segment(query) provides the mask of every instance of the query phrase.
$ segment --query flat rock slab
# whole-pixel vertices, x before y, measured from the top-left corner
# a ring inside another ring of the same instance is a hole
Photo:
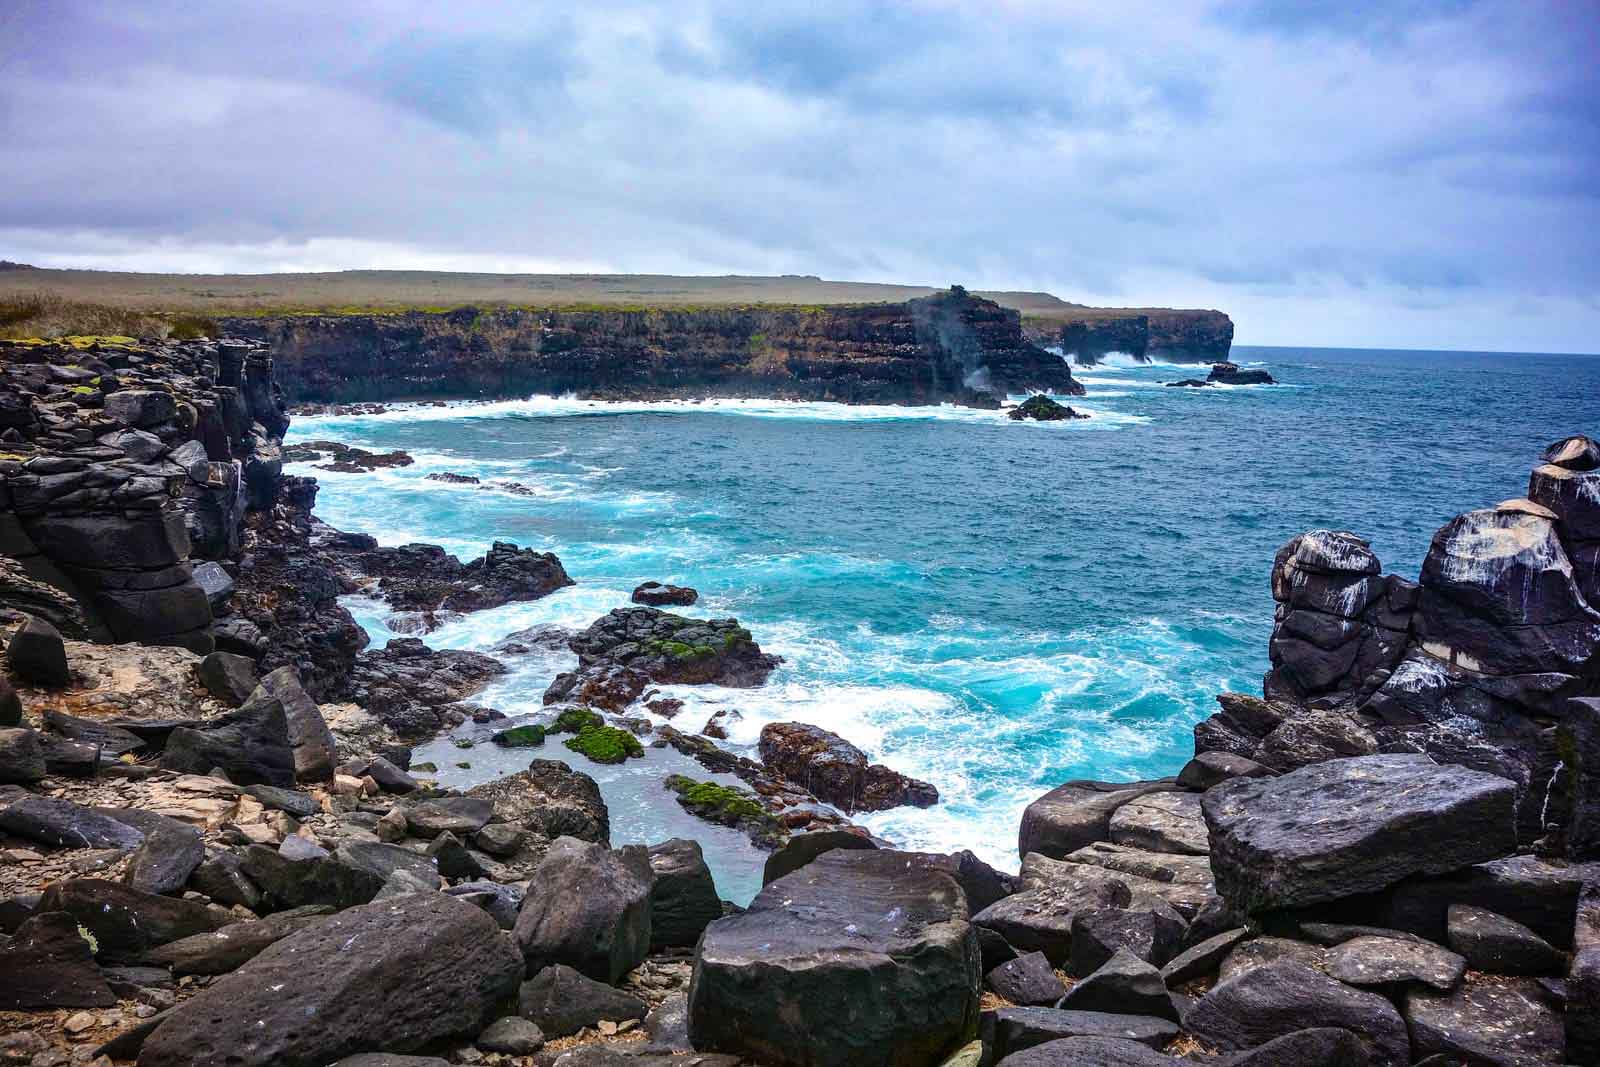
[[[1162,967],[1162,977],[1169,986],[1175,986],[1215,971],[1223,960],[1234,947],[1251,936],[1250,930],[1240,927],[1214,935],[1185,950]]]
[[[1242,942],[1232,949],[1223,959],[1218,972],[1218,983],[1223,982],[1254,969],[1284,960],[1295,961],[1322,972],[1326,965],[1326,950],[1322,947],[1293,939],[1274,937],[1257,937]]]
[[[494,805],[488,800],[477,797],[448,797],[407,802],[401,807],[412,834],[419,837],[431,838],[448,831],[460,838],[470,837],[489,822],[494,813]]]
[[[1152,792],[1136,798],[1121,806],[1112,814],[1108,826],[1112,843],[1154,852],[1205,855],[1209,853],[1208,832],[1202,815],[1200,794],[1188,792]]]
[[[1474,970],[1512,976],[1547,976],[1564,974],[1568,963],[1566,955],[1553,947],[1527,926],[1488,910],[1457,903],[1449,908],[1447,914],[1447,933],[1449,942]]]
[[[1386,985],[1399,982],[1420,982],[1441,991],[1451,990],[1461,981],[1468,961],[1456,953],[1424,941],[1364,935],[1350,939],[1328,950],[1324,968],[1331,977],[1354,986]]]
[[[1400,754],[1366,756],[1315,764],[1276,778],[1229,780],[1206,793],[1201,804],[1211,833],[1212,865],[1219,893],[1236,906],[1250,912],[1309,905],[1381,889],[1411,875],[1441,873],[1504,856],[1515,849],[1515,784],[1504,778],[1454,765],[1437,766],[1423,755]]]
[[[361,1051],[412,1052],[448,1038],[473,1036],[494,1016],[500,1003],[515,993],[522,971],[522,959],[491,918],[470,904],[432,892],[354,907],[274,944],[237,971],[214,983],[183,1004],[147,1039],[139,1055],[139,1067],[200,1067],[217,1064],[317,1067]]]
[[[1472,975],[1451,994],[1418,988],[1411,991],[1405,1000],[1405,1011],[1414,1041],[1414,1054],[1419,1058],[1440,1053],[1496,1063],[1509,1061],[1563,1063],[1566,1045],[1561,1011],[1547,1002],[1543,988],[1532,978],[1507,979]]]
[[[1371,1047],[1376,1067],[1400,1067],[1411,1062],[1411,1049],[1406,1024],[1387,999],[1375,993],[1354,989],[1300,963],[1281,960],[1249,971],[1215,986],[1184,1016],[1184,1029],[1203,1042],[1224,1051],[1244,1051],[1300,1030],[1322,1027],[1338,1027],[1359,1035]]]
[[[1012,1007],[985,1013],[980,1027],[996,1059],[1048,1042],[1073,1037],[1098,1037],[1137,1042],[1153,1049],[1160,1049],[1178,1036],[1180,1028],[1172,1021],[1159,1017],[1035,1007]]]
[[[977,1026],[980,968],[977,936],[967,920],[967,904],[946,857],[899,852],[834,850],[763,888],[744,913],[712,922],[701,941],[690,991],[690,1036],[696,1049],[738,1054],[762,1063],[800,1067],[867,1067],[938,1062],[940,1055],[965,1041]]]
[[[101,960],[135,962],[149,949],[191,935],[215,930],[236,919],[227,912],[193,901],[143,892],[119,883],[97,879],[76,879],[54,882],[45,891],[39,904],[39,912],[62,911],[70,914],[95,937]]]
[[[999,1062],[1000,1067],[1172,1067],[1182,1062],[1134,1041],[1100,1037],[1073,1037],[1042,1044],[1008,1056]]]
[[[56,847],[133,849],[143,842],[144,833],[118,820],[63,799],[30,795],[0,808],[0,830],[29,840]]]

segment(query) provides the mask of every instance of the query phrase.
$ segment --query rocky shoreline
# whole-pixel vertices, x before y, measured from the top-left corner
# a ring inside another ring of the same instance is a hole
[[[780,664],[738,620],[691,617],[694,590],[651,584],[582,631],[509,634],[502,649],[557,643],[577,664],[550,684],[538,722],[513,722],[471,700],[506,667],[496,656],[434,650],[409,637],[376,651],[337,598],[360,589],[419,634],[450,614],[549,595],[574,581],[556,557],[503,543],[464,563],[427,544],[389,547],[314,519],[315,481],[282,474],[283,405],[264,346],[223,342],[90,345],[6,347],[0,391],[5,571],[0,577],[0,1063],[170,1065],[343,1064],[776,1065],[1583,1064],[1600,1058],[1600,612],[1600,446],[1580,436],[1551,445],[1521,498],[1459,516],[1438,532],[1417,582],[1386,574],[1366,542],[1350,532],[1313,530],[1286,543],[1271,569],[1276,616],[1262,696],[1220,694],[1218,712],[1195,726],[1195,756],[1174,779],[1063,783],[1028,807],[1019,825],[1020,876],[996,871],[973,856],[907,853],[853,825],[851,813],[939,802],[935,787],[871,762],[847,740],[802,722],[767,725],[755,760],[717,745],[718,721],[677,727],[662,685],[761,686]],[[768,849],[763,889],[746,909],[724,902],[694,841],[613,847],[610,813],[587,764],[634,760],[649,746],[669,746],[742,786],[675,775],[660,798]],[[437,787],[410,747],[468,721],[500,746],[529,749],[528,769],[461,792]]]

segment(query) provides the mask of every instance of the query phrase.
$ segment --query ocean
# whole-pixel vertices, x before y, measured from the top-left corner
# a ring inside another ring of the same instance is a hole
[[[1178,390],[1162,384],[1206,369],[1116,359],[1076,371],[1088,395],[1062,399],[1092,418],[1068,423],[1015,423],[996,412],[735,400],[613,404],[553,398],[393,410],[378,416],[295,418],[288,440],[328,439],[415,456],[414,466],[353,475],[292,466],[322,482],[316,513],[337,528],[369,532],[387,544],[428,541],[469,559],[499,539],[558,553],[577,585],[542,600],[467,615],[424,637],[433,646],[487,651],[508,633],[537,624],[585,627],[650,579],[697,587],[702,599],[688,614],[738,617],[784,664],[763,689],[666,687],[688,705],[673,724],[693,733],[717,710],[731,710],[728,746],[752,754],[763,724],[794,719],[832,729],[887,765],[938,786],[940,805],[865,815],[858,820],[907,849],[970,849],[996,866],[1016,870],[1016,828],[1024,805],[1068,778],[1131,779],[1175,774],[1191,754],[1191,729],[1225,689],[1259,693],[1273,611],[1268,582],[1274,551],[1296,533],[1319,526],[1351,530],[1368,539],[1387,569],[1414,579],[1434,531],[1456,513],[1524,494],[1529,471],[1546,443],[1573,432],[1600,433],[1600,357],[1235,347],[1234,361],[1267,369],[1283,384]],[[759,887],[762,855],[737,832],[688,817],[659,783],[670,770],[711,777],[668,748],[616,768],[595,766],[552,740],[544,750],[461,748],[442,738],[414,754],[438,763],[442,783],[462,787],[522,768],[532,755],[565,759],[599,779],[612,812],[614,844],[688,836],[701,840],[723,896],[743,904]],[[545,650],[506,659],[512,670],[475,701],[534,721],[547,682],[576,658]],[[379,646],[390,637],[385,606],[354,596],[346,603]],[[479,487],[426,480],[443,471],[480,477]]]

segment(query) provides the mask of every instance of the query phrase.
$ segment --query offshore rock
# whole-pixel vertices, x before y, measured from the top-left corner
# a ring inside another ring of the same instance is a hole
[[[477,611],[510,603],[537,600],[573,583],[555,554],[520,548],[513,543],[496,541],[483,557],[464,564],[435,544],[407,544],[396,548],[376,547],[343,556],[351,570],[376,581],[374,593],[398,610],[424,613]]]
[[[1514,783],[1492,775],[1455,766],[1439,766],[1418,755],[1377,755],[1324,762],[1272,779],[1234,779],[1213,788],[1202,798],[1218,892],[1236,907],[1251,912],[1311,904],[1378,890],[1416,873],[1442,873],[1508,854],[1515,848]]]
[[[863,752],[837,735],[808,724],[787,722],[767,724],[761,731],[758,750],[765,765],[778,774],[847,812],[884,810],[903,805],[928,807],[938,802],[938,792],[932,785],[907,777],[880,764],[869,764]]]
[[[1207,382],[1215,384],[1240,385],[1276,384],[1275,380],[1267,371],[1260,369],[1244,369],[1231,362],[1220,362],[1214,364],[1207,378]]]
[[[774,1065],[897,1067],[932,1063],[973,1036],[977,1027],[980,966],[977,938],[967,919],[967,904],[944,859],[889,851],[835,851],[764,887],[744,913],[712,922],[701,941],[689,994],[689,1033],[696,1049],[733,1053]]]
[[[648,581],[636,587],[631,593],[630,600],[635,603],[653,607],[672,606],[691,606],[698,600],[698,592],[693,588],[662,583],[654,581]]]
[[[248,1067],[318,1067],[359,1051],[411,1052],[452,1037],[470,1037],[496,1016],[500,1003],[514,994],[521,974],[521,959],[491,918],[478,908],[443,894],[414,894],[349,909],[276,942],[238,970],[183,1003],[146,1041],[139,1055],[139,1067],[193,1067],[226,1062]]]
[[[715,684],[736,687],[760,686],[781,661],[779,657],[762,653],[750,633],[733,619],[697,620],[645,607],[617,608],[571,638],[568,646],[578,655],[580,668],[587,670],[621,665],[643,673],[659,684]]]
[[[1077,419],[1085,419],[1089,417],[1055,401],[1044,394],[1034,394],[1007,413],[1009,418],[1016,421],[1028,420],[1047,421],[1065,421]]]

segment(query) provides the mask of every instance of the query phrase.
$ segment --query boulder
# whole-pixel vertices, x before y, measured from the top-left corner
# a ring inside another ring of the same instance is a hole
[[[157,947],[144,955],[145,962],[170,969],[174,975],[215,975],[228,973],[243,965],[271,945],[307,926],[322,920],[333,909],[323,906],[313,906],[257,920],[232,923],[212,932],[192,935]]]
[[[1254,752],[1254,760],[1280,773],[1337,758],[1371,755],[1380,749],[1374,733],[1352,716],[1341,711],[1304,709],[1289,717],[1265,736]]]
[[[1218,969],[1218,982],[1223,982],[1260,967],[1286,960],[1301,963],[1316,970],[1325,972],[1327,950],[1320,946],[1296,939],[1270,936],[1258,936],[1239,943],[1226,955]]]
[[[855,850],[875,850],[878,842],[863,833],[845,829],[820,829],[792,835],[766,858],[763,871],[763,884],[769,884],[803,867],[825,853],[838,849]]]
[[[293,752],[296,778],[301,781],[323,781],[330,778],[338,761],[337,744],[316,703],[302,687],[298,673],[292,666],[276,668],[260,680],[260,692],[282,702],[287,722],[289,742]]]
[[[722,904],[699,844],[692,840],[673,839],[649,848],[648,857],[654,879],[650,895],[651,915],[651,952],[658,952],[667,947],[694,947],[705,927],[722,916]]]
[[[484,880],[461,883],[447,888],[443,892],[468,901],[488,912],[504,930],[512,930],[526,894],[519,886]]]
[[[157,825],[148,830],[143,841],[130,856],[124,879],[129,886],[147,893],[172,894],[180,892],[188,882],[192,874],[205,858],[204,842],[199,830],[170,819],[161,819],[162,825]]]
[[[1447,917],[1451,905],[1464,904],[1485,909],[1523,924],[1560,949],[1571,945],[1574,913],[1585,881],[1600,881],[1600,863],[1578,864],[1552,863],[1527,854],[1479,864],[1441,876],[1409,879],[1390,890],[1383,908],[1382,924],[1442,943],[1448,942]]]
[[[1413,1041],[1413,1054],[1418,1058],[1441,1054],[1496,1064],[1564,1063],[1565,1035],[1560,1011],[1550,1005],[1543,989],[1532,979],[1491,979],[1470,975],[1456,990],[1447,993],[1416,986],[1407,993],[1404,1006]]]
[[[1099,908],[1080,910],[1074,914],[1071,929],[1071,945],[1067,971],[1075,977],[1085,977],[1099,969],[1119,952],[1127,952],[1144,962],[1161,967],[1177,954],[1185,929],[1185,922],[1163,902],[1155,901],[1139,906],[1130,904],[1129,908]]]
[[[475,857],[455,835],[447,831],[432,839],[423,854],[432,861],[438,876],[452,881],[481,877],[483,870]]]
[[[1161,969],[1162,977],[1169,987],[1176,986],[1213,972],[1232,949],[1251,935],[1247,928],[1235,928],[1212,936],[1189,947],[1166,963]]]
[[[1209,852],[1206,826],[1201,813],[1200,795],[1194,793],[1173,791],[1151,793],[1133,799],[1119,807],[1111,816],[1108,825],[1111,842],[1148,851],[1203,855]]]
[[[298,790],[265,785],[251,785],[244,791],[268,809],[283,811],[297,818],[305,819],[321,811],[320,803],[309,794]]]
[[[973,916],[973,923],[997,932],[1011,945],[1024,952],[1041,951],[1056,965],[1065,965],[1070,958],[1073,919],[1077,912],[1105,908],[1125,908],[1131,903],[1132,893],[1125,881],[1103,871],[1087,869],[1065,874],[1049,883],[1036,885],[1001,900]]]
[[[226,906],[237,905],[257,912],[263,907],[261,891],[245,873],[237,856],[226,850],[209,851],[206,858],[191,875],[190,885],[216,903]]]
[[[763,888],[745,912],[713,922],[702,937],[690,990],[690,1036],[695,1049],[732,1053],[774,1065],[895,1065],[932,1062],[969,1040],[977,1027],[980,974],[977,938],[967,919],[967,904],[945,858],[889,851],[834,851]]]
[[[417,799],[404,802],[401,806],[411,832],[415,836],[430,839],[448,831],[458,837],[470,837],[489,822],[494,813],[494,804],[481,796],[480,795]]]
[[[1205,1043],[1224,1051],[1247,1050],[1300,1030],[1336,1026],[1358,1035],[1371,1049],[1377,1067],[1400,1067],[1411,1062],[1411,1047],[1405,1023],[1387,999],[1375,993],[1356,990],[1302,964],[1291,961],[1282,961],[1255,968],[1216,984],[1184,1017],[1184,1029]]]
[[[21,702],[9,680],[0,674],[0,728],[7,728],[20,726],[23,722],[23,710]]]
[[[1255,778],[1272,776],[1274,771],[1250,758],[1225,751],[1208,751],[1199,753],[1184,766],[1177,778],[1177,785],[1186,789],[1202,792],[1219,783],[1235,777]]]
[[[1469,961],[1456,953],[1420,939],[1364,935],[1349,939],[1330,949],[1325,957],[1324,969],[1332,977],[1352,986],[1383,986],[1405,982],[1418,982],[1442,991],[1453,989],[1461,980]]]
[[[1263,369],[1255,368],[1242,368],[1232,362],[1221,362],[1214,364],[1207,378],[1207,382],[1215,384],[1236,385],[1266,385],[1277,384],[1270,373]]]
[[[651,940],[651,867],[645,848],[632,846],[613,852],[603,846],[566,837],[555,840],[530,881],[536,889],[528,894],[514,928],[514,936],[523,953],[530,975],[551,964],[565,964],[597,980],[614,983],[645,959]]]
[[[234,919],[221,909],[214,909],[199,902],[142,892],[120,883],[97,879],[80,878],[54,882],[46,888],[39,905],[39,912],[66,912],[94,936],[99,959],[115,962],[137,962],[149,949],[195,934],[216,930]]]
[[[1566,982],[1567,1000],[1565,1012],[1566,1037],[1569,1057],[1576,1063],[1600,1062],[1600,880],[1586,886],[1580,898],[1576,914],[1573,955]]]
[[[1171,782],[1122,783],[1118,784],[1087,781],[1072,781],[1057,787],[1029,805],[1024,811],[1019,832],[1019,856],[1035,852],[1058,860],[1086,845],[1109,839],[1110,818],[1123,804],[1149,793],[1174,788]]]
[[[579,657],[580,670],[622,666],[640,672],[658,684],[715,684],[738,687],[761,686],[781,661],[779,657],[763,653],[748,631],[732,619],[699,620],[671,614],[649,607],[617,608],[571,638],[568,645]]]
[[[481,1051],[517,1056],[528,1056],[543,1048],[545,1036],[538,1026],[529,1020],[514,1016],[507,1016],[492,1023],[479,1034],[474,1043]]]
[[[698,600],[698,592],[693,588],[660,583],[655,581],[647,581],[634,588],[630,597],[632,602],[652,607],[675,606],[691,606]]]
[[[142,843],[144,836],[141,831],[116,819],[63,799],[29,794],[9,802],[0,797],[0,830],[25,839],[60,848],[133,849]]]
[[[1464,904],[1450,906],[1447,915],[1447,934],[1450,945],[1465,958],[1465,963],[1474,970],[1503,975],[1550,976],[1562,974],[1567,970],[1567,956],[1552,946],[1527,926],[1484,909]]]
[[[146,1041],[139,1055],[139,1067],[197,1067],[224,1062],[292,1067],[318,1067],[365,1049],[406,1053],[449,1039],[475,1036],[517,989],[523,962],[493,920],[476,907],[442,894],[416,894],[348,909],[278,941],[239,969],[186,1000]]]
[[[22,784],[34,782],[45,776],[46,772],[45,752],[38,733],[31,729],[0,729],[0,784]]]
[[[285,708],[281,701],[258,688],[245,704],[236,710],[192,727],[180,727],[172,731],[160,761],[162,768],[193,774],[206,775],[214,768],[221,768],[231,781],[239,785],[262,784],[288,788],[295,784],[294,754],[290,743]]]
[[[314,905],[327,905],[341,909],[367,903],[382,889],[387,877],[372,869],[347,863],[321,849],[305,854],[297,852],[301,838],[291,835],[278,850],[263,844],[248,845],[239,859],[240,871],[259,892],[267,909],[275,911]]]
[[[1217,1067],[1313,1067],[1320,1064],[1329,1067],[1369,1067],[1373,1062],[1373,1050],[1361,1038],[1347,1030],[1335,1027],[1317,1027],[1286,1034],[1248,1051],[1222,1059]]]
[[[15,931],[8,942],[0,942],[0,973],[6,976],[0,984],[0,1011],[113,1006],[118,1001],[94,961],[94,952],[89,942],[80,933],[77,918],[62,912],[44,912],[27,919]]]
[[[207,655],[196,665],[196,672],[201,683],[213,697],[233,707],[238,707],[246,701],[259,683],[254,662],[246,657],[227,652],[217,651]]]
[[[984,1013],[981,1030],[995,1061],[1011,1054],[1049,1042],[1074,1037],[1097,1037],[1136,1042],[1153,1049],[1161,1049],[1178,1036],[1179,1027],[1168,1019],[1151,1016],[1032,1007],[1008,1007]]]
[[[1566,830],[1567,856],[1580,860],[1600,860],[1600,697],[1571,698],[1564,706],[1564,717],[1559,726],[1557,741],[1569,779],[1570,813]],[[1545,794],[1548,800],[1556,777],[1553,773]],[[1596,565],[1600,570],[1600,546],[1597,546]],[[1596,602],[1600,602],[1600,591],[1596,591]],[[1541,823],[1545,814],[1541,807]]]
[[[880,764],[869,764],[863,752],[837,735],[808,724],[787,722],[767,724],[761,731],[759,743],[760,757],[769,770],[848,812],[884,810],[903,805],[927,807],[938,802],[938,791],[927,783],[906,777]]]
[[[688,1006],[686,993],[673,993],[652,1009],[645,1020],[645,1028],[650,1044],[661,1048],[679,1051],[691,1051],[688,1036]]]
[[[644,1019],[648,1009],[643,1000],[588,977],[563,964],[553,964],[539,970],[532,978],[522,983],[519,998],[519,1013],[533,1022],[550,1038],[564,1037],[607,1020],[618,1022]]]
[[[1377,755],[1328,761],[1270,779],[1234,779],[1213,788],[1202,798],[1218,891],[1234,905],[1250,911],[1302,906],[1377,890],[1415,874],[1440,873],[1506,855],[1515,848],[1515,785],[1504,778],[1456,766],[1440,766],[1419,755]]]
[[[195,582],[205,595],[214,615],[220,614],[235,590],[235,581],[219,563],[207,561],[195,566],[193,572]]]
[[[1020,1006],[1053,1006],[1067,992],[1043,953],[1033,952],[1005,962],[985,974],[985,984],[993,993],[1012,1004]]]
[[[469,797],[490,801],[492,819],[551,838],[566,836],[604,845],[610,844],[609,813],[597,783],[592,777],[558,760],[533,760],[526,771],[504,776],[468,790]]]
[[[61,634],[46,620],[31,615],[24,617],[23,623],[13,633],[6,647],[7,661],[12,674],[27,684],[48,688],[60,688],[71,684],[71,675]]]
[[[1152,1016],[1178,1021],[1179,1014],[1159,970],[1125,949],[1119,949],[1105,964],[1073,985],[1059,1003],[1061,1009]]]
[[[120,425],[137,429],[146,429],[174,420],[177,416],[177,402],[172,393],[159,390],[131,389],[121,389],[105,395],[103,413],[108,420]]]
[[[110,722],[70,715],[54,709],[45,709],[41,716],[44,728],[57,738],[63,738],[71,742],[97,747],[110,756],[117,756],[142,749],[148,744],[144,737]]]

